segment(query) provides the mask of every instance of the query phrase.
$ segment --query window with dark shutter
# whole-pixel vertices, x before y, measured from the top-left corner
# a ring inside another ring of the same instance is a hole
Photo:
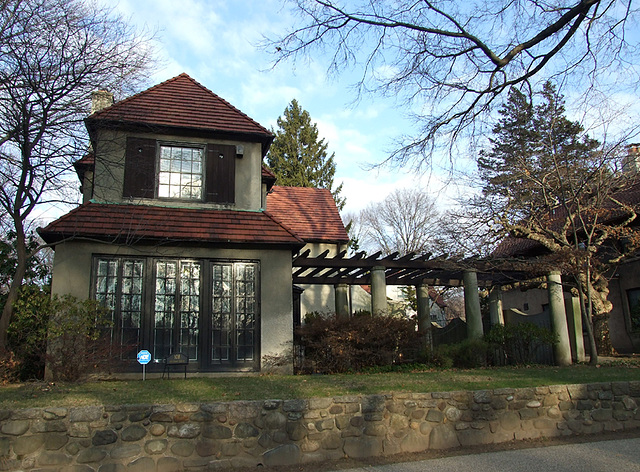
[[[123,198],[154,198],[156,175],[155,169],[156,153],[156,141],[152,139],[128,137],[126,145],[125,168],[123,192]]]
[[[207,148],[206,179],[206,201],[218,203],[235,203],[235,146],[231,145],[209,144]]]

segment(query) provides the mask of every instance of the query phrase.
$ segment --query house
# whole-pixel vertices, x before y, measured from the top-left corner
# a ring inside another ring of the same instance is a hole
[[[386,286],[386,296],[389,307],[389,312],[392,316],[396,316],[410,318],[417,318],[417,311],[410,307],[406,286],[392,285]],[[447,305],[442,296],[433,288],[429,287],[428,291],[429,299],[429,320],[436,327],[444,327],[448,322],[445,310]],[[368,313],[371,309],[371,285],[356,285],[351,287],[350,296],[352,312],[363,311]]]
[[[609,290],[608,299],[612,305],[608,320],[609,333],[612,346],[617,353],[640,353],[640,258],[637,254],[626,259],[606,275],[609,280]],[[534,288],[526,290],[516,288],[502,292],[502,306],[506,315],[511,311],[519,314],[521,319],[547,317],[549,312],[549,298],[547,290]],[[629,183],[615,196],[619,201],[636,209],[640,209],[640,181],[637,177],[640,169],[640,145],[634,144],[628,147],[628,153],[623,160],[623,177]],[[537,242],[521,238],[507,237],[494,251],[493,256],[499,258],[535,258],[545,254],[546,250]],[[580,301],[565,288],[565,308],[569,321],[573,319],[580,320]],[[608,218],[612,223],[620,216],[613,210]],[[638,221],[631,223],[632,228],[637,229]],[[582,360],[575,351],[573,357]],[[581,326],[576,328],[581,333]],[[569,329],[573,329],[570,322]]]
[[[52,293],[97,299],[108,307],[114,320],[109,339],[125,362],[124,371],[140,371],[134,357],[140,348],[150,350],[153,360],[147,372],[162,371],[162,361],[175,351],[189,355],[189,371],[198,373],[260,371],[263,356],[285,356],[293,338],[293,311],[292,256],[305,247],[340,247],[348,238],[334,202],[327,190],[276,187],[274,175],[261,165],[273,139],[271,132],[187,75],[182,74],[117,103],[105,92],[95,92],[93,113],[85,120],[91,143],[91,153],[76,163],[83,199],[82,205],[38,231],[44,240],[55,248]]]
[[[314,257],[326,252],[326,257],[332,257],[347,249],[349,239],[339,214],[336,210],[335,202],[329,190],[325,189],[274,186],[268,194],[267,199],[267,210],[286,226],[296,229],[296,234],[306,242],[302,252],[309,250],[309,256]],[[333,286],[318,284],[300,284],[297,288],[300,294],[299,307],[295,307],[303,318],[307,313],[335,313],[335,291]],[[296,313],[296,321],[301,320]]]

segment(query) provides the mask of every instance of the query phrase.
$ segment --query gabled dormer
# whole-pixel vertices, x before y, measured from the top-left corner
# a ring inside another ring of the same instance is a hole
[[[94,159],[93,172],[85,172],[84,187],[84,199],[104,203],[125,203],[204,208],[227,208],[239,210],[259,210],[262,206],[262,161],[273,139],[273,135],[265,128],[187,75],[181,75],[91,114],[85,121],[90,136]]]

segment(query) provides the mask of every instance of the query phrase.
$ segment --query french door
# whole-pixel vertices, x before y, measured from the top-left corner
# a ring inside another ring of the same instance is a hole
[[[96,258],[94,266],[94,297],[110,310],[112,318],[111,326],[107,329],[113,348],[120,346],[122,359],[134,359],[138,349],[151,349],[153,360],[160,363],[173,353],[182,352],[188,356],[193,369],[202,371],[229,370],[259,370],[260,351],[259,340],[260,309],[259,298],[259,262],[235,261],[139,258],[134,259],[102,256]]]
[[[258,264],[250,262],[213,262],[211,266],[212,280],[212,305],[210,321],[211,342],[210,361],[213,366],[218,366],[223,369],[252,368],[257,367],[259,359],[258,332]]]
[[[187,355],[191,362],[199,362],[199,342],[201,303],[201,265],[199,261],[177,260],[158,260],[155,264],[154,328],[153,333],[153,359],[164,359],[174,352],[181,352]]]

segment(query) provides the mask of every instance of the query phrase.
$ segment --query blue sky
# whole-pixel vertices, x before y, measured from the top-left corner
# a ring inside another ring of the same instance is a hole
[[[258,46],[265,36],[275,36],[290,27],[295,19],[280,0],[104,0],[137,27],[157,31],[157,47],[162,66],[149,77],[152,85],[185,72],[267,128],[276,127],[276,121],[294,97],[317,124],[320,134],[328,144],[330,152],[334,152],[337,165],[336,183],[344,182],[343,194],[347,199],[346,212],[356,212],[371,202],[381,200],[394,189],[418,184],[436,192],[443,188],[434,175],[416,175],[411,171],[386,168],[378,171],[366,171],[363,166],[384,160],[393,148],[393,139],[411,131],[413,124],[395,105],[394,100],[368,96],[353,105],[354,94],[351,86],[359,77],[352,71],[344,71],[337,77],[327,78],[327,62],[321,57],[304,64],[283,63],[271,69],[272,57]]]

